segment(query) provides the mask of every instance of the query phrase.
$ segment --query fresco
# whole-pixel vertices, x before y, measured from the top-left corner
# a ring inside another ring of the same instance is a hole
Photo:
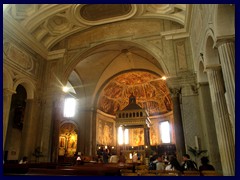
[[[97,143],[103,145],[110,145],[114,144],[114,137],[113,122],[110,122],[102,120],[98,120],[98,125],[97,129],[98,127],[97,136]]]
[[[116,77],[109,81],[109,82],[104,88],[100,94],[98,104],[98,109],[106,113],[111,115],[115,115],[117,110],[121,110],[128,105],[129,97],[132,93],[137,98],[137,103],[140,107],[144,108],[148,111],[150,116],[153,115],[158,115],[166,113],[173,110],[173,106],[169,91],[166,84],[166,81],[162,80],[161,77],[156,75],[149,72],[141,71],[135,71],[131,72],[124,73]]]

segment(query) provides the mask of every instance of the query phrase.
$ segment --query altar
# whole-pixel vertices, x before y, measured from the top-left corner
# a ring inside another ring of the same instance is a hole
[[[130,162],[132,161],[132,157],[134,153],[138,153],[138,160],[140,163],[144,163],[148,150],[149,152],[150,142],[149,129],[151,125],[151,122],[148,116],[149,116],[148,112],[144,109],[139,106],[136,102],[136,98],[134,97],[132,93],[129,99],[129,104],[122,110],[117,111],[116,116],[116,125],[117,129],[121,128],[122,132],[123,133],[118,133],[118,141],[117,150],[118,154],[123,153],[125,156],[127,161]],[[126,131],[127,129],[128,136],[126,137]]]

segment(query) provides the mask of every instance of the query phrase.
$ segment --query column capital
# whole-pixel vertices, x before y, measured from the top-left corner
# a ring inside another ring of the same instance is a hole
[[[172,97],[177,97],[180,95],[178,94],[182,94],[181,93],[182,88],[180,87],[172,87],[174,88],[169,88],[170,92]]]
[[[17,92],[13,90],[8,88],[4,88],[3,90],[3,94],[4,96],[11,95],[16,93]]]
[[[217,48],[222,45],[226,43],[235,43],[235,36],[227,36],[225,37],[218,37],[215,43],[214,42],[214,47],[218,47]]]
[[[211,65],[206,65],[205,67],[205,71],[210,70],[221,70],[221,65],[219,64],[209,64]]]
[[[59,49],[61,50],[56,50],[48,52],[47,59],[48,60],[54,60],[63,58],[66,52],[66,49]]]

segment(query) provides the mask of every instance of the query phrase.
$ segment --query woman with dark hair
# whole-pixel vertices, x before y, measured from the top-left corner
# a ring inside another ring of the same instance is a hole
[[[203,164],[199,167],[199,171],[210,170],[215,170],[215,169],[211,164],[210,166],[208,157],[205,156],[201,158],[201,164]]]
[[[169,163],[166,167],[165,170],[174,170],[181,171],[182,170],[180,165],[176,157],[174,156],[173,155],[170,159]]]

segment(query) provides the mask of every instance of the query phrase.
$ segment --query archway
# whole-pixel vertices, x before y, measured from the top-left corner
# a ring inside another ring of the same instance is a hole
[[[68,122],[61,125],[59,131],[59,137],[58,150],[58,154],[59,158],[58,159],[60,163],[74,163],[77,151],[78,134],[78,130],[77,126],[73,123],[70,123]]]
[[[173,111],[173,104],[170,95],[170,93],[165,80],[163,80],[161,76],[153,72],[144,70],[131,70],[125,71],[114,76],[106,82],[99,92],[97,104],[96,123],[96,143],[97,147],[117,147],[118,131],[116,128],[116,112],[125,108],[128,104],[130,95],[134,95],[138,106],[147,110],[152,123],[149,131],[150,137],[150,144],[151,148],[149,153],[153,153],[153,151],[159,151],[159,154],[163,154],[165,150],[169,154],[176,153],[175,144],[176,142],[175,137]],[[136,128],[129,130],[129,144],[125,145],[127,149],[141,150],[145,148],[142,143],[137,142],[137,134],[141,135],[143,129]],[[161,138],[160,122],[168,121],[170,125],[171,140],[167,144],[169,149],[166,150]],[[139,112],[134,113],[126,113],[120,114],[124,118],[139,118]],[[106,125],[111,130],[108,135],[103,130]],[[111,139],[108,143],[104,141],[103,134]]]
[[[6,142],[4,152],[5,150],[5,158],[4,156],[5,161],[15,161],[19,160],[22,152],[21,153],[22,139],[22,132],[24,125],[25,110],[26,106],[27,93],[25,89],[22,85],[18,85],[16,89],[16,94],[13,94],[12,97],[11,105],[10,109],[8,125],[7,131]]]

